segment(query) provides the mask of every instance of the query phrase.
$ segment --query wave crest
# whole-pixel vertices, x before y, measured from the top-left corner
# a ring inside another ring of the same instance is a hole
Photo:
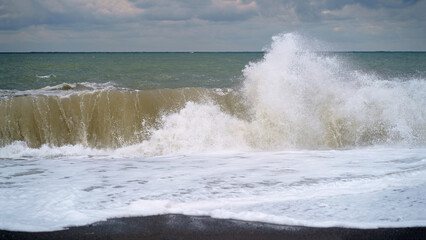
[[[347,68],[344,62],[337,57],[319,53],[309,47],[306,40],[295,34],[284,34],[274,38],[274,42],[262,61],[250,64],[244,71],[245,79],[245,92],[252,106],[256,121],[265,122],[271,122],[275,133],[272,141],[278,145],[312,148],[335,148],[394,143],[425,144],[425,132],[426,112],[424,106],[426,102],[426,83],[422,80],[415,80],[402,82],[382,80],[373,75],[364,74]]]
[[[426,84],[424,79],[400,81],[380,79],[375,75],[352,70],[348,64],[336,55],[324,53],[312,48],[314,44],[296,34],[284,34],[274,37],[273,42],[261,61],[250,63],[243,71],[244,85],[240,90],[195,88],[136,91],[114,89],[77,91],[64,95],[32,95],[6,98],[0,102],[0,144],[4,146],[15,141],[25,141],[30,147],[39,147],[44,144],[61,146],[69,144],[100,148],[112,148],[133,149],[134,153],[153,155],[194,152],[301,149],[348,148],[363,146],[404,144],[410,146],[426,144]]]
[[[182,89],[167,89],[147,91],[102,90],[73,92],[67,95],[31,95],[8,98],[0,102],[0,112],[5,113],[0,116],[0,145],[5,145],[17,141],[24,141],[31,147],[39,147],[44,144],[56,146],[81,144],[85,146],[100,148],[115,148],[127,145],[139,143],[149,138],[152,129],[157,129],[161,123],[161,116],[178,111],[184,107],[187,101],[201,102],[212,101],[222,106],[223,110],[233,114],[240,110],[233,107],[238,100],[238,96],[230,90],[211,90],[200,88],[186,88]]]

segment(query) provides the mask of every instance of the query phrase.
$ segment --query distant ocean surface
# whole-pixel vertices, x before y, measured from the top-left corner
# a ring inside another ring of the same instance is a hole
[[[426,52],[334,52],[312,47],[310,40],[291,33],[275,36],[271,45],[264,52],[192,53],[0,53],[0,209],[0,229],[30,231],[43,231],[96,222],[112,217],[137,216],[177,213],[307,226],[346,226],[364,228],[418,226],[426,226]]]

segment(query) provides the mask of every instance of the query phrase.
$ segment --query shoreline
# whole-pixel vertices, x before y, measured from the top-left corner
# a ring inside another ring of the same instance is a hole
[[[247,240],[256,239],[266,239],[270,240],[279,239],[314,239],[319,240],[348,239],[409,239],[414,240],[419,239],[425,239],[426,233],[426,227],[381,228],[373,229],[362,229],[338,227],[329,227],[325,228],[313,227],[284,225],[228,219],[218,219],[206,216],[193,216],[177,214],[167,214],[151,216],[114,218],[99,222],[83,226],[70,227],[63,230],[47,232],[28,232],[0,230],[0,239],[4,240],[19,239],[60,239],[64,240],[69,239],[219,239],[223,240],[232,239],[243,239]]]

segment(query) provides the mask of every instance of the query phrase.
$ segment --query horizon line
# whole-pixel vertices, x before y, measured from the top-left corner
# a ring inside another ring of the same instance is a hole
[[[63,53],[78,54],[104,53],[186,53],[190,54],[199,53],[264,53],[268,51],[0,51],[0,54],[59,54]],[[377,50],[351,50],[349,51],[314,51],[312,52],[327,53],[411,53],[419,53],[426,52],[425,50],[416,51],[414,50],[393,50],[389,51]]]

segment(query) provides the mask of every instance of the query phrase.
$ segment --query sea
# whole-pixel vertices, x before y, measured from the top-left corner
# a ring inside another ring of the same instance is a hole
[[[88,224],[117,217],[181,214],[282,224],[322,227],[332,226],[362,228],[426,226],[426,52],[336,52],[327,44],[292,33],[276,35],[262,52],[58,53],[0,53],[0,229],[24,231],[50,231]]]

